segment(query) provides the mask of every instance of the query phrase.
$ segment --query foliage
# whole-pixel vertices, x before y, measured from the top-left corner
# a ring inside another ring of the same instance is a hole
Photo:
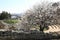
[[[10,19],[11,17],[10,13],[3,11],[2,12],[0,15],[0,20],[6,19]]]

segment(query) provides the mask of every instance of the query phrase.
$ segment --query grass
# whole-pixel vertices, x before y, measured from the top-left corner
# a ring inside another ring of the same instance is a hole
[[[14,24],[18,22],[18,20],[4,20],[4,22],[10,24]]]
[[[49,30],[46,28],[44,28],[44,31]]]
[[[34,28],[38,30],[40,29],[39,26],[40,25],[37,25],[32,27],[29,29],[33,29]],[[49,29],[48,27],[44,27],[44,31],[45,31]]]

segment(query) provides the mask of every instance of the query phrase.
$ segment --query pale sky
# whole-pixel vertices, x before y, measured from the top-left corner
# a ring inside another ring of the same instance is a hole
[[[34,7],[32,6],[39,3],[40,3],[44,1],[50,1],[48,2],[52,1],[55,2],[60,0],[0,0],[0,12],[5,11],[12,13],[20,13],[24,12],[30,8]]]

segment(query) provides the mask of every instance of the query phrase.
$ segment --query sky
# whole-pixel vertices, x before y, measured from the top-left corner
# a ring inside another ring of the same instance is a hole
[[[5,11],[9,12],[10,13],[22,13],[29,9],[30,8],[34,7],[32,6],[39,3],[40,3],[44,1],[48,1],[46,0],[0,0],[0,12]],[[55,2],[60,0],[47,0],[50,1],[52,1]]]

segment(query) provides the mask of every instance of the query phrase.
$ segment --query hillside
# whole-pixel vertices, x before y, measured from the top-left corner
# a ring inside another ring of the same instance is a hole
[[[49,3],[49,6],[47,8],[50,8],[47,10],[47,15],[49,15],[51,17],[53,16],[53,20],[51,20],[51,27],[53,25],[53,26],[55,29],[52,28],[52,27],[51,28],[49,27],[49,30],[55,30],[56,31],[56,30],[59,30],[60,31],[59,29],[57,29],[55,27],[56,24],[59,24],[56,26],[58,28],[60,24],[60,2],[56,2],[56,3]],[[27,19],[24,19],[26,17],[21,15],[24,15],[24,14],[18,14],[17,12],[16,14],[11,14],[11,15],[22,16],[22,18],[23,20],[21,20],[21,22],[20,21],[17,23],[16,24],[11,24],[11,25],[8,24],[5,24],[3,23],[4,25],[8,25],[8,28],[9,26],[13,26],[16,27],[17,29],[26,29],[31,28],[26,26],[26,24],[23,24],[27,22]],[[29,16],[27,13],[26,16],[28,15]],[[51,12],[50,14],[49,12]],[[31,16],[31,18],[33,17]],[[48,22],[50,22],[50,20]],[[22,22],[24,22],[22,23]],[[32,13],[31,13],[32,14]],[[1,25],[1,24],[0,25]],[[25,26],[24,25],[25,25]],[[1,27],[1,26],[0,26]],[[5,26],[6,27],[6,26]],[[26,26],[26,27],[25,26]],[[48,32],[49,32],[49,31]],[[51,32],[51,31],[50,32]]]

